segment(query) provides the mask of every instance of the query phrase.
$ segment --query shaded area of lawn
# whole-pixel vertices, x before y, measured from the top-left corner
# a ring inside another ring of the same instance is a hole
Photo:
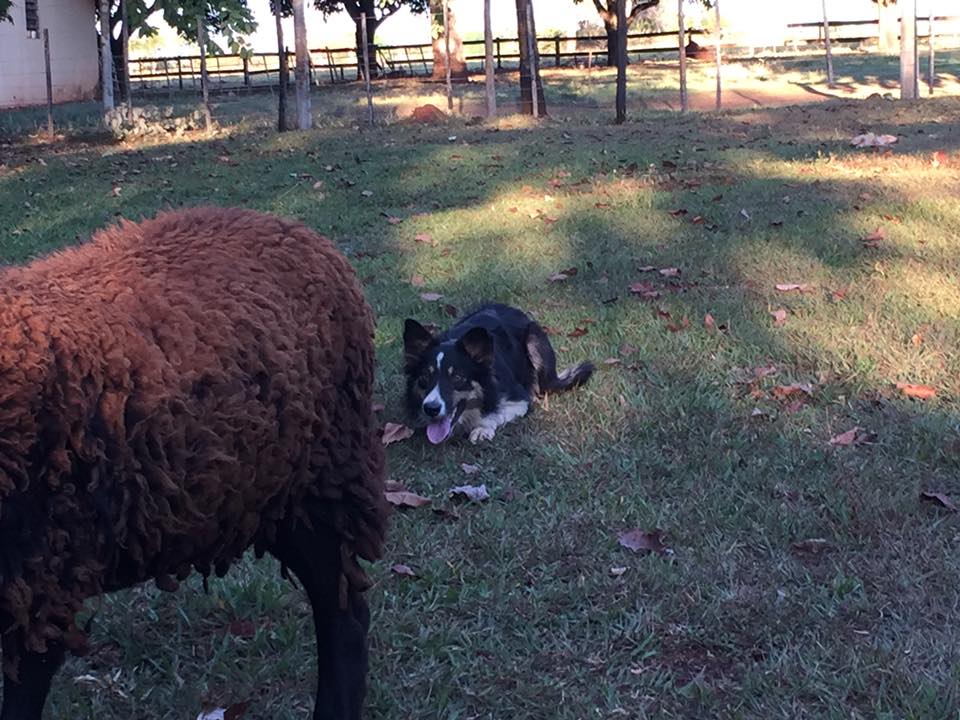
[[[614,358],[586,389],[550,401],[483,448],[457,442],[436,449],[418,437],[390,448],[391,474],[448,511],[398,513],[386,561],[375,566],[371,717],[950,717],[957,712],[957,517],[918,500],[921,489],[960,496],[958,258],[960,163],[956,100],[902,106],[882,101],[682,118],[656,114],[622,127],[506,121],[496,127],[394,128],[355,132],[333,129],[279,137],[257,125],[238,127],[231,136],[140,148],[95,144],[48,149],[19,146],[0,176],[0,251],[8,262],[69,244],[121,213],[132,219],[170,205],[239,204],[297,216],[335,239],[355,264],[378,315],[378,391],[388,420],[400,419],[401,327],[406,316],[447,324],[446,304],[462,309],[487,298],[519,304],[552,328],[562,361]],[[93,655],[70,663],[55,688],[51,716],[195,717],[203,698],[226,703],[251,698],[254,717],[308,718],[313,664],[308,614],[298,592],[277,578],[274,563],[246,561],[204,596],[197,581],[172,597],[143,588],[110,597],[95,615]],[[617,531],[662,527],[673,555],[637,557],[617,545]],[[899,134],[892,153],[854,151],[847,141],[863,129]],[[485,481],[493,500],[461,507],[445,499],[449,486]],[[939,396],[925,403],[904,399],[892,386],[897,381],[930,384]],[[845,448],[829,440],[855,426],[868,442]],[[564,283],[548,283],[549,274],[573,266],[579,273]],[[394,561],[414,567],[417,580],[391,575]],[[819,553],[792,547],[810,538],[827,541]],[[775,290],[776,283],[809,284],[809,292]],[[786,397],[774,389],[795,383],[811,387]],[[786,325],[774,326],[770,310],[787,310]],[[873,248],[861,241],[880,227],[884,236]],[[421,301],[424,289],[445,295],[438,304]],[[465,477],[460,463],[480,465],[478,476]],[[640,282],[647,299],[628,291]]]

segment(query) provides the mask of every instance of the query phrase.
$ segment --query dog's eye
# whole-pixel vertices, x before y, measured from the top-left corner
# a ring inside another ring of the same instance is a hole
[[[417,383],[420,387],[425,389],[430,385],[431,381],[431,377],[429,374],[425,374],[418,377]]]

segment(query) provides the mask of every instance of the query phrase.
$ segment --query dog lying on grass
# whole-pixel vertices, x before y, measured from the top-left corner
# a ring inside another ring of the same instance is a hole
[[[564,391],[586,384],[595,369],[588,361],[557,374],[555,353],[543,328],[519,309],[500,304],[486,304],[469,313],[446,331],[436,336],[414,319],[406,319],[404,333],[405,371],[407,379],[406,402],[413,424],[425,427],[429,442],[439,444],[458,433],[466,434],[473,443],[494,438],[497,428],[527,413],[533,399],[547,393]]]

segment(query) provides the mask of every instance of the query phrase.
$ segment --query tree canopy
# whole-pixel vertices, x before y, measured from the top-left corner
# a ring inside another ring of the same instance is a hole
[[[197,35],[197,19],[204,16],[207,30],[224,38],[230,50],[238,50],[243,47],[243,37],[254,31],[256,25],[246,0],[126,0],[126,10],[130,23],[128,28],[131,35],[136,31],[143,37],[150,37],[156,33],[156,28],[150,25],[149,17],[158,11],[166,23],[185,39],[195,42]],[[111,2],[111,28],[117,28],[122,21],[119,2]],[[208,41],[211,50],[216,51],[223,49]],[[0,0],[1,4],[11,0]]]
[[[9,10],[12,4],[12,0],[0,0],[0,22],[8,21],[12,22],[12,18],[9,13]]]
[[[618,0],[591,0],[606,27],[616,28],[618,5]],[[644,11],[659,4],[660,0],[633,0],[629,12],[626,13],[627,24],[628,28],[639,16]],[[581,4],[585,0],[574,0],[574,4]]]
[[[405,6],[415,13],[424,13],[428,7],[428,0],[314,0],[314,6],[326,16],[334,14],[345,9],[354,21],[358,22],[362,14],[374,19],[378,25]]]

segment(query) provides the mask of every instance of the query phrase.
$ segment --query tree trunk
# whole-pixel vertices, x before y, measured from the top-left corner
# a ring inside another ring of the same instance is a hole
[[[535,25],[528,28],[527,18],[529,9],[529,17],[533,21],[533,14],[530,0],[516,0],[519,46],[520,44],[520,78],[521,100],[521,113],[533,115],[533,96],[531,90],[533,83],[530,78],[534,78],[537,92],[538,116],[546,115],[546,105],[540,73],[539,59],[535,43],[533,45],[534,52],[532,58],[526,38],[531,37],[528,33],[535,33]]]
[[[278,131],[283,132],[287,130],[286,110],[287,108],[287,87],[288,81],[287,62],[285,50],[281,16],[280,0],[274,0],[275,19],[278,48],[278,69],[279,81],[278,104]]]
[[[488,119],[496,118],[497,113],[496,102],[494,58],[490,0],[484,0],[484,28],[485,50],[485,88],[487,112]]]
[[[310,90],[310,62],[305,21],[304,0],[292,0],[295,34],[296,70],[296,96],[298,128],[302,130],[310,129],[312,124]]]
[[[606,62],[607,67],[617,67],[617,42],[618,36],[617,29],[615,24],[604,21],[604,25],[606,36],[607,57]]]
[[[890,2],[884,5],[884,0],[878,1],[878,42],[879,50],[884,53],[894,53],[899,51],[899,32],[897,6],[896,2]]]
[[[447,0],[448,6],[448,21],[450,29],[450,57],[448,62],[444,32],[443,0],[430,0],[430,13],[433,56],[433,66],[431,78],[435,81],[445,81],[448,63],[452,81],[461,82],[466,81],[468,75],[463,46],[463,40],[456,28],[455,3],[451,0]]]
[[[115,101],[119,102],[126,99],[125,92],[125,73],[126,67],[124,61],[123,39],[122,35],[115,37],[112,31],[110,37],[110,43],[113,68],[113,72],[116,79],[115,96]],[[112,27],[116,28],[118,27],[122,28],[122,22],[118,21],[117,23],[112,23]]]
[[[111,45],[111,37],[110,4],[109,0],[98,0],[101,36],[101,78],[102,100],[104,112],[114,109],[113,74],[113,67]]]

